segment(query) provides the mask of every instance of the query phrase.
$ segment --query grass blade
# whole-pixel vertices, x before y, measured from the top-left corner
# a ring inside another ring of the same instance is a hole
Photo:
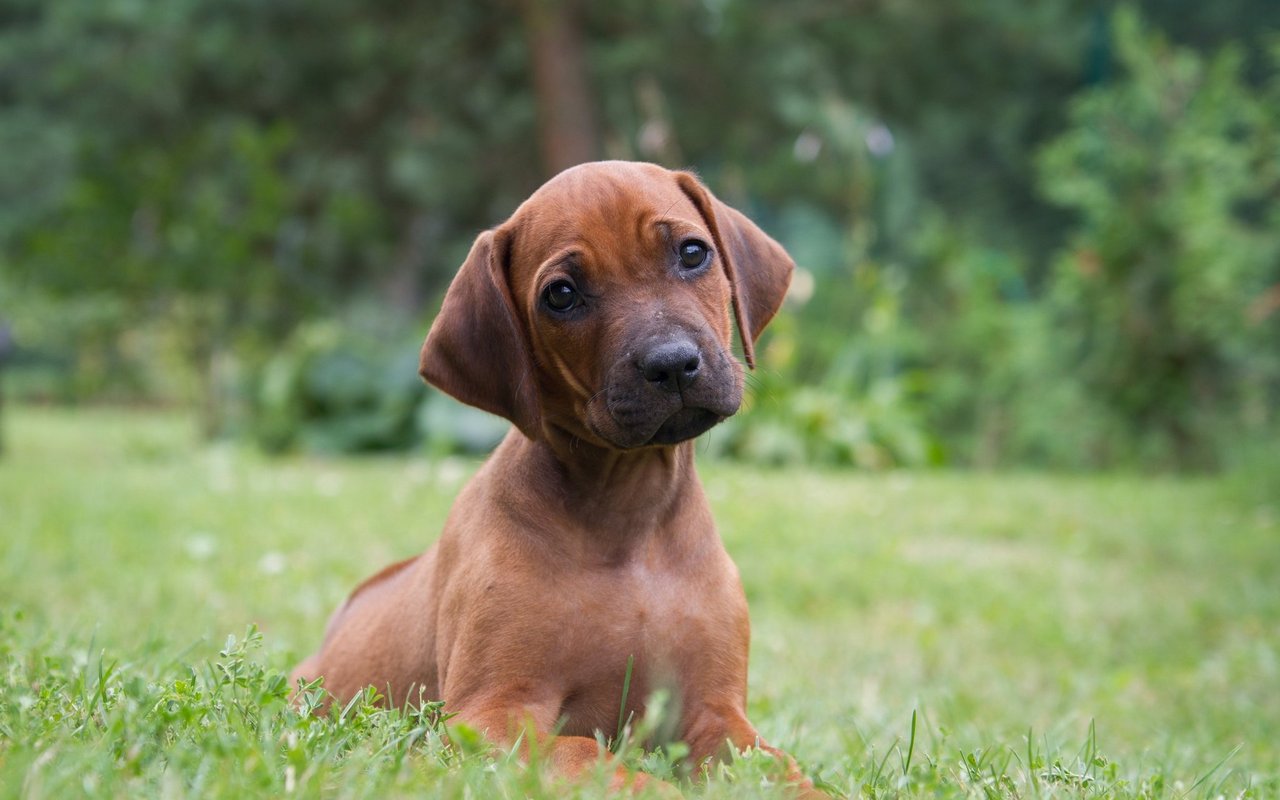
[[[634,655],[629,655],[625,672],[618,721],[618,725],[614,743],[616,749],[621,741],[626,722],[626,709],[632,675],[634,664]]]

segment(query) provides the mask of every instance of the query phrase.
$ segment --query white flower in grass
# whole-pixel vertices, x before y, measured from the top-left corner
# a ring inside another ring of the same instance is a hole
[[[262,555],[258,562],[258,568],[261,573],[268,575],[275,575],[284,571],[287,566],[287,559],[282,553],[275,551],[268,551]]]
[[[217,539],[210,534],[202,532],[188,536],[185,545],[185,550],[190,558],[197,561],[205,561],[214,555],[217,549]]]

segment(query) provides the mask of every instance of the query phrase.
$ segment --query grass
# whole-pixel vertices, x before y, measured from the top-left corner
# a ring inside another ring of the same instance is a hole
[[[754,614],[750,714],[768,741],[792,752],[835,795],[885,798],[1280,798],[1280,492],[1264,478],[1161,477],[775,471],[711,462],[701,468],[724,538],[740,567]],[[391,560],[420,551],[435,537],[454,495],[475,463],[396,458],[269,460],[236,445],[198,445],[190,419],[168,414],[9,408],[0,486],[0,796],[116,796],[534,797],[599,796],[600,781],[567,788],[507,757],[492,757],[465,730],[442,736],[443,708],[387,712],[365,697],[332,718],[307,715],[290,705],[282,673],[318,643],[328,613],[358,580]],[[767,761],[747,754],[684,792],[705,797],[781,797]],[[670,774],[662,756],[639,753],[622,743],[623,757],[654,772]]]

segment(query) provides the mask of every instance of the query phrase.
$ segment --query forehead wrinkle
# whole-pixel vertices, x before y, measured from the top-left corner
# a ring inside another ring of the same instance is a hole
[[[564,175],[538,192],[518,213],[535,232],[529,243],[539,250],[555,252],[528,267],[535,282],[544,281],[546,271],[564,262],[565,255],[574,254],[592,266],[585,278],[606,278],[608,274],[631,273],[651,265],[654,256],[671,245],[682,231],[695,231],[704,238],[708,234],[685,212],[696,211],[682,193],[650,179],[649,175],[627,176],[641,180],[624,180],[624,176],[583,171]]]
[[[581,251],[575,246],[568,246],[560,249],[550,255],[537,266],[534,272],[534,284],[538,285],[547,273],[559,270],[570,273],[575,273],[575,261],[581,257]]]
[[[586,280],[607,280],[612,276],[633,272],[637,262],[649,262],[660,245],[655,231],[647,222],[647,214],[642,214],[630,224],[625,224],[622,219],[614,218],[608,224],[586,225],[575,239],[574,248],[580,253]]]
[[[672,241],[676,233],[694,232],[702,236],[709,238],[710,234],[703,225],[688,219],[677,217],[665,216],[655,220],[655,224],[666,226],[669,238],[668,241]]]

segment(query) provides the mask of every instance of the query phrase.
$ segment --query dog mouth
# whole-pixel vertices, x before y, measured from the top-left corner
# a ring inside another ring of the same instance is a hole
[[[629,357],[619,361],[607,377],[604,388],[590,397],[584,414],[586,427],[594,439],[615,449],[626,450],[672,446],[694,439],[737,412],[742,398],[742,383],[727,356],[717,351],[706,362],[696,381],[673,387],[646,378]],[[713,352],[709,346],[703,346],[702,353]]]
[[[625,406],[607,409],[599,408],[599,415],[588,415],[587,426],[593,435],[614,448],[626,450],[675,445],[695,438],[730,416],[735,409],[726,409],[722,412],[701,406],[680,405],[665,412],[649,407],[630,408]]]
[[[657,445],[671,445],[695,438],[723,420],[724,417],[704,408],[684,407],[677,411],[658,427],[649,443]]]

